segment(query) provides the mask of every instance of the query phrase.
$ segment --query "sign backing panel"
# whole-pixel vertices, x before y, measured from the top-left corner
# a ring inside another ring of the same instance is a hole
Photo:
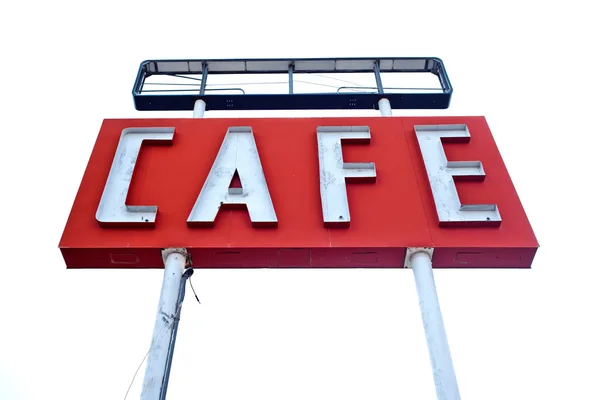
[[[159,268],[163,266],[160,249],[170,247],[187,247],[195,268],[326,267],[403,267],[406,247],[434,247],[433,267],[530,267],[538,245],[484,118],[480,117],[376,117],[368,118],[188,119],[130,119],[104,120],[59,246],[68,268]],[[277,217],[277,226],[253,227],[246,208],[222,207],[212,227],[187,225],[187,220],[215,160],[227,131],[232,127],[251,127],[267,185]],[[459,182],[455,185],[462,201],[496,203],[502,216],[501,225],[493,227],[440,227],[414,125],[466,124],[472,137],[468,143],[443,143],[448,160],[480,160],[486,171],[485,181]],[[376,177],[375,182],[347,182],[346,187],[351,220],[348,227],[325,228],[322,214],[317,126],[369,127],[371,140],[367,143],[342,142],[343,162],[348,163],[375,163]],[[143,144],[136,162],[126,201],[126,205],[153,205],[158,207],[154,226],[126,227],[100,226],[96,214],[123,129],[136,128],[174,128],[172,143],[159,146]]]

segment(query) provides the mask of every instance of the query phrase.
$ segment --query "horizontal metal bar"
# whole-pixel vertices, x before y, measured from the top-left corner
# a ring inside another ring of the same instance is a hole
[[[147,90],[143,90],[139,93],[162,93],[185,92],[198,92],[198,90],[196,89],[162,89],[164,90],[156,89],[149,89]],[[244,95],[246,94],[244,90],[241,88],[208,88],[204,90],[207,91],[239,91]]]
[[[189,111],[193,109],[196,100],[204,100],[208,111],[213,110],[294,110],[359,109],[377,109],[377,104],[383,95],[376,93],[327,93],[303,94],[248,94],[244,95],[228,94],[206,94],[202,96],[197,94],[162,95],[158,94],[137,94],[133,96],[136,109],[140,111]],[[393,109],[445,109],[449,107],[450,97],[448,93],[440,92],[438,93],[389,93],[384,95],[390,102]]]
[[[149,60],[142,63],[145,72],[152,75],[159,74],[201,74],[205,64],[208,69],[208,74],[247,73],[289,73],[289,65],[294,64],[294,73],[359,72],[373,72],[373,65],[378,62],[380,72],[428,72],[437,74],[435,66],[443,65],[440,59],[432,57],[405,57],[401,58],[324,58],[302,59],[239,59],[187,60],[183,59],[169,60]]]

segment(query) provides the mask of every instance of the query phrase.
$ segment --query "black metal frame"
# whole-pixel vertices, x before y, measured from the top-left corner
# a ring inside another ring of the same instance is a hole
[[[262,110],[327,109],[377,109],[379,99],[384,98],[389,99],[392,109],[448,109],[453,90],[443,63],[441,59],[432,57],[410,58],[325,58],[303,59],[229,59],[207,60],[149,60],[141,62],[132,92],[136,110],[145,111],[162,111],[193,110],[196,99],[205,100],[207,110]],[[289,77],[289,94],[207,94],[206,87],[207,77],[219,74],[273,74],[287,73]],[[293,73],[363,73],[374,72],[377,87],[373,89],[375,93],[368,92],[338,93],[293,93]],[[381,72],[405,73],[410,72],[432,73],[438,77],[441,88],[439,92],[426,91],[411,93],[399,93],[387,92],[381,81]],[[142,94],[142,88],[146,78],[153,75],[178,75],[202,75],[199,93],[181,94]]]

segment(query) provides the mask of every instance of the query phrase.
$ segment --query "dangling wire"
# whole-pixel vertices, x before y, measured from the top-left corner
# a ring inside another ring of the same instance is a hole
[[[129,392],[141,367],[149,354],[150,350],[149,348],[147,352],[148,353],[146,353],[135,372],[127,390],[125,394],[124,400],[126,400]]]
[[[192,290],[195,297],[199,304],[201,304],[201,303],[198,297],[192,284],[191,277],[192,276],[188,277],[188,280],[190,284],[190,286]]]

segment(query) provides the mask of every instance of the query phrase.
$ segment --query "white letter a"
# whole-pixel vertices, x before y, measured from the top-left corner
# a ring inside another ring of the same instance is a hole
[[[277,219],[265,178],[251,127],[229,127],[216,158],[187,221],[189,226],[213,226],[219,210],[222,205],[241,205],[246,206],[253,226],[258,227],[266,226],[270,227],[277,226]],[[236,172],[240,179],[242,188],[229,187]]]

